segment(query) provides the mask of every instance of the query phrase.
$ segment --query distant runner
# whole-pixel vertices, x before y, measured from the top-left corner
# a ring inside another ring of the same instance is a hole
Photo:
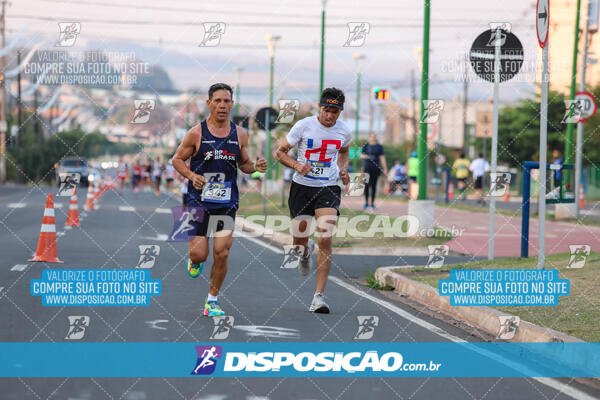
[[[189,257],[187,265],[188,273],[192,278],[198,277],[209,254],[209,236],[213,236],[213,251],[214,263],[211,270],[209,292],[205,302],[204,316],[220,316],[225,315],[218,301],[218,294],[227,272],[229,251],[233,241],[233,226],[238,205],[237,168],[247,174],[266,171],[267,165],[266,160],[260,159],[253,163],[247,154],[248,136],[247,131],[230,121],[230,114],[233,104],[231,87],[223,82],[210,86],[206,103],[211,111],[207,119],[190,129],[177,149],[173,159],[173,165],[180,174],[189,180],[187,199],[188,207],[200,207],[203,213],[202,222],[192,221],[195,229],[189,232]],[[209,232],[211,216],[229,217],[227,225],[223,220],[216,224],[215,232]],[[191,158],[189,170],[184,162]]]
[[[128,169],[128,164],[124,162],[122,157],[120,157],[117,169],[117,176],[120,195],[121,194],[123,193],[124,183],[127,177]]]

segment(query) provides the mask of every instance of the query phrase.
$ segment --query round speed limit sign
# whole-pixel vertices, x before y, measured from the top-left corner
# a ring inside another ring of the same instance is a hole
[[[581,113],[580,115],[579,122],[584,122],[590,119],[595,114],[597,110],[597,106],[595,102],[594,96],[588,92],[577,92],[575,96],[576,101]]]

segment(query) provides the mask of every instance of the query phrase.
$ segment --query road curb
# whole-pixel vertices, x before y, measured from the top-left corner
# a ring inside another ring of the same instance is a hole
[[[379,255],[402,256],[429,256],[428,248],[413,248],[391,247],[377,247],[363,248],[359,247],[339,248],[334,247],[331,253],[341,255]],[[236,225],[246,232],[251,232],[260,238],[282,245],[290,245],[294,242],[291,235],[266,228],[262,225],[251,222],[241,216],[236,216]],[[315,250],[319,249],[315,242]]]
[[[490,307],[451,306],[449,297],[439,295],[436,289],[426,284],[412,280],[392,270],[399,268],[408,268],[405,266],[378,267],[374,275],[381,284],[393,286],[395,291],[421,304],[439,311],[444,314],[473,326],[495,337],[497,336],[501,329],[499,316],[508,315]],[[551,329],[542,327],[521,319],[520,324],[514,337],[506,341],[515,342],[551,342],[574,343],[584,343],[582,340]]]

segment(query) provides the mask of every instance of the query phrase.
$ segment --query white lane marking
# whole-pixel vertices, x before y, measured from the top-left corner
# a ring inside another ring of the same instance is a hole
[[[386,301],[379,299],[360,290],[336,277],[329,276],[329,280],[353,292],[358,295],[368,299],[411,321],[412,322],[432,331],[454,342],[461,343],[468,343],[468,342],[446,332],[442,329],[419,318]],[[541,383],[577,400],[597,400],[596,398],[587,394],[586,393],[562,383],[552,378],[546,378],[532,377],[532,379]],[[470,349],[492,359],[498,359],[506,365],[516,370],[524,370],[521,366],[495,354],[479,348]],[[257,239],[246,237],[248,239],[253,241],[273,251],[283,253],[282,251]]]
[[[244,332],[251,337],[260,337],[283,338],[300,338],[300,332],[295,329],[272,326],[243,325],[242,325],[237,325],[233,328]]]
[[[55,233],[57,234],[56,235],[60,237],[65,235],[66,232],[64,231],[59,231]]]
[[[442,329],[409,313],[390,303],[368,294],[349,284],[337,277],[329,276],[329,280],[360,296],[370,300],[382,306],[406,319],[447,339],[457,343],[469,343],[464,340],[448,333]],[[552,378],[546,378],[530,377],[535,380],[575,399],[584,400],[598,400],[594,397],[590,396],[586,393],[562,383]],[[492,359],[498,360],[509,367],[518,371],[527,372],[531,371],[510,360],[486,350],[478,348],[469,348],[469,349]]]
[[[55,203],[54,206],[55,209],[61,209],[63,208],[63,204],[61,203]]]
[[[10,203],[6,206],[9,208],[23,208],[27,205],[24,203]]]
[[[158,234],[154,237],[141,237],[141,239],[144,239],[156,241],[167,241],[168,239],[168,235],[166,234]]]
[[[11,271],[18,271],[20,272],[25,270],[28,266],[28,264],[15,264],[11,269]]]
[[[135,208],[131,206],[119,206],[119,211],[123,211],[134,212],[135,210]]]
[[[168,320],[155,320],[151,321],[146,321],[146,324],[151,328],[161,330],[167,330],[167,328],[159,325],[159,324],[164,323],[168,323]]]
[[[156,208],[155,211],[157,213],[169,214],[171,213],[171,209],[165,208]]]
[[[261,240],[247,235],[246,233],[235,231],[235,234],[248,240],[258,244],[276,253],[280,254],[284,254],[283,248],[279,248],[269,244]]]

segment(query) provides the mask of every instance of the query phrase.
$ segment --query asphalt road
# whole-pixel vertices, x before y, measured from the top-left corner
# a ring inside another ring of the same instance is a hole
[[[64,265],[26,262],[35,250],[48,188],[0,187],[0,248],[2,255],[0,270],[0,342],[64,342],[68,329],[68,315],[86,315],[91,319],[82,341],[97,342],[208,342],[213,329],[213,321],[200,315],[208,286],[208,270],[195,280],[188,278],[185,266],[187,243],[159,241],[172,230],[172,216],[167,210],[179,204],[179,199],[153,193],[107,192],[99,202],[100,208],[82,217],[82,227],[64,231],[68,197],[54,198],[63,207],[56,209],[59,257]],[[280,270],[282,255],[248,238],[236,238],[231,252],[229,272],[220,296],[223,309],[235,318],[234,327],[225,341],[271,342],[284,341],[323,342],[353,342],[358,327],[357,316],[379,316],[379,323],[371,340],[383,342],[437,342],[449,340],[418,323],[425,320],[454,337],[467,340],[477,340],[467,332],[451,324],[430,317],[400,302],[357,284],[355,280],[383,265],[426,264],[426,257],[364,256],[335,256],[326,294],[332,313],[328,315],[317,315],[307,312],[314,290],[314,273],[305,278],[293,270]],[[563,399],[600,397],[600,393],[570,380],[553,380],[550,385],[535,379],[451,379],[398,378],[392,379],[355,378],[351,379],[295,379],[141,378],[21,378],[17,379],[0,379],[0,399],[125,399],[132,400],[155,399],[392,399]],[[42,307],[40,298],[29,295],[29,281],[40,278],[42,268],[134,268],[139,258],[138,245],[160,244],[160,254],[152,270],[152,279],[162,279],[162,295],[154,297],[149,307]],[[85,190],[79,193],[80,211],[85,201]]]

